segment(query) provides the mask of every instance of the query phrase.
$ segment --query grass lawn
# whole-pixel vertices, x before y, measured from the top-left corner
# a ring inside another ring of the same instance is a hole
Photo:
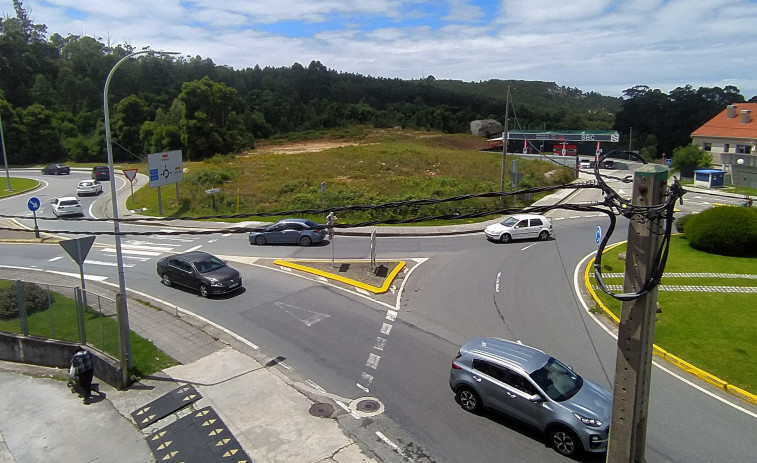
[[[2,180],[2,188],[0,188],[0,198],[16,194],[36,188],[39,184],[38,181],[31,179],[14,177],[10,177]],[[9,179],[10,184],[10,190],[7,189]]]
[[[658,317],[655,334],[655,344],[676,356],[726,381],[757,395],[757,299],[757,295],[719,292],[667,291],[658,290],[658,300],[662,312]],[[742,286],[757,287],[757,280],[740,278],[696,277],[677,278],[666,276],[673,273],[719,273],[757,275],[757,259],[720,256],[706,253],[693,249],[682,235],[677,235],[672,238],[670,253],[661,285]],[[626,245],[621,245],[610,250],[602,256],[603,277],[607,285],[622,285],[623,278],[607,278],[604,273],[625,273],[625,262],[618,260],[618,253],[626,251]],[[589,271],[591,283],[602,303],[616,315],[620,315],[621,303],[597,288],[593,270]]]
[[[79,343],[78,325],[75,300],[72,295],[55,292],[51,292],[53,302],[48,309],[34,313],[26,318],[30,335],[50,338]],[[118,328],[115,319],[88,308],[85,312],[85,328],[88,344],[118,359]],[[138,376],[148,375],[177,364],[174,360],[164,353],[153,344],[132,331],[130,337],[133,358],[134,374]],[[0,319],[0,330],[21,333],[20,322],[18,318]],[[0,280],[0,291],[6,291],[15,283],[5,280]]]

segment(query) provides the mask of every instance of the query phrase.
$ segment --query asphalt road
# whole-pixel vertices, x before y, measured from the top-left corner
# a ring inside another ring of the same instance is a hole
[[[242,335],[325,391],[347,398],[374,394],[387,409],[370,423],[344,423],[359,435],[362,427],[378,426],[415,461],[486,462],[517,461],[566,461],[545,445],[538,434],[491,412],[478,417],[465,412],[455,403],[447,382],[449,367],[459,345],[472,337],[490,335],[514,339],[535,345],[574,366],[578,372],[608,387],[614,374],[615,340],[583,307],[575,289],[574,270],[579,261],[594,250],[594,229],[598,224],[606,230],[606,218],[558,211],[553,214],[557,238],[544,242],[489,243],[479,234],[448,237],[379,238],[379,257],[412,261],[412,271],[397,292],[378,297],[304,277],[266,265],[269,258],[331,258],[331,247],[249,246],[244,235],[154,236],[126,239],[127,286],[195,312]],[[660,368],[654,368],[647,445],[647,462],[753,461],[757,448],[754,407],[745,407],[752,415],[719,401],[717,392],[689,378],[682,380]],[[245,278],[245,291],[209,302],[186,290],[163,287],[154,271],[157,256],[198,248],[234,260]],[[3,264],[44,268],[78,274],[78,270],[58,245],[1,245]],[[111,237],[98,238],[85,266],[87,274],[117,281]],[[370,252],[365,237],[337,237],[334,243],[336,258],[366,258]],[[77,178],[50,177],[48,187],[34,194],[46,197],[63,194]],[[109,224],[95,224],[72,220],[57,220],[54,225],[82,230],[113,229]],[[24,197],[2,201],[4,213],[26,214]],[[684,199],[685,208],[708,207],[704,199]],[[158,230],[162,227],[127,226],[121,230]],[[626,239],[620,225],[617,240]],[[575,197],[572,201],[587,201],[593,198]],[[98,205],[103,199],[82,202]],[[391,317],[391,332],[384,332]]]

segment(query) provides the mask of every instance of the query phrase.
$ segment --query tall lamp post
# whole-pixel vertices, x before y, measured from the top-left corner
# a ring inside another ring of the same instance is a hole
[[[117,68],[131,57],[141,54],[152,54],[165,55],[178,54],[178,52],[157,52],[147,49],[126,55],[114,65],[107,77],[104,88],[104,95],[103,102],[107,157],[109,171],[111,178],[110,182],[113,222],[119,285],[119,291],[117,303],[117,315],[119,323],[119,339],[120,363],[129,367],[122,368],[124,385],[128,379],[128,369],[133,368],[133,362],[129,337],[130,333],[128,315],[122,250],[121,246],[119,218],[115,182],[109,118],[108,91],[111,80]]]

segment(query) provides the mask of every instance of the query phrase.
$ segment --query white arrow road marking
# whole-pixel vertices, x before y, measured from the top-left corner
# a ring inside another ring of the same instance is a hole
[[[330,315],[317,312],[281,302],[275,302],[274,305],[284,310],[299,320],[304,324],[309,327],[329,317]]]

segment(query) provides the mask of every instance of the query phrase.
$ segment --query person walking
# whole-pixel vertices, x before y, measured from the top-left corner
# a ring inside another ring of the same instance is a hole
[[[85,401],[88,401],[91,397],[92,383],[94,370],[90,354],[82,345],[72,358],[72,365],[76,371],[78,383],[85,395]]]

